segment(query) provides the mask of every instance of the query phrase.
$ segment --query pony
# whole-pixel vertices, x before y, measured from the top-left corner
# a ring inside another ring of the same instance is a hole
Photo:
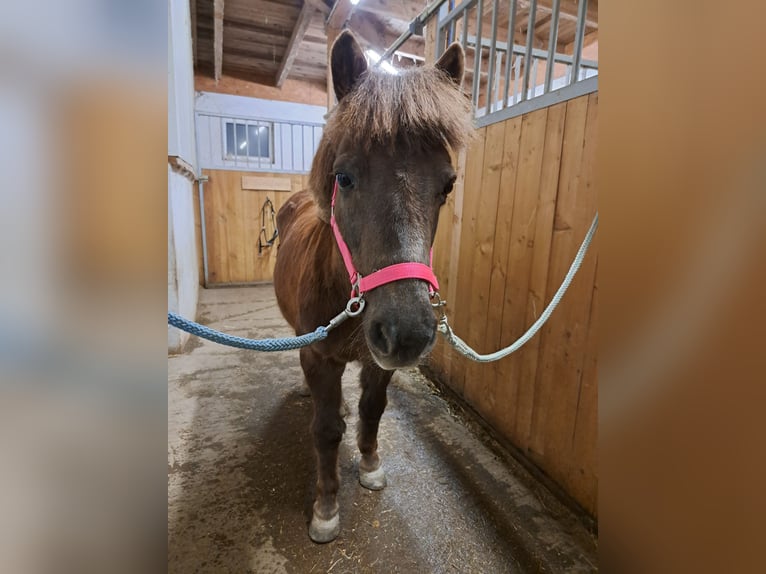
[[[344,310],[349,297],[349,276],[331,227],[333,216],[357,270],[363,276],[401,261],[428,264],[440,212],[456,179],[449,152],[465,147],[473,132],[470,103],[461,90],[465,55],[460,44],[452,44],[434,66],[416,68],[394,75],[369,68],[361,47],[350,31],[342,32],[331,47],[330,65],[337,105],[327,116],[325,128],[311,167],[309,189],[293,194],[276,215],[280,241],[274,272],[274,288],[281,313],[298,335],[310,332]],[[357,443],[360,451],[359,482],[371,491],[386,487],[386,478],[378,452],[377,437],[380,419],[386,406],[386,390],[395,369],[416,365],[435,343],[437,321],[431,305],[428,283],[409,277],[391,282],[364,293],[365,311],[331,331],[326,339],[300,350],[300,363],[313,400],[312,432],[317,465],[316,495],[309,530],[310,539],[321,544],[335,539],[340,532],[338,494],[338,447],[345,431],[341,378],[347,362],[358,361],[362,364]]]

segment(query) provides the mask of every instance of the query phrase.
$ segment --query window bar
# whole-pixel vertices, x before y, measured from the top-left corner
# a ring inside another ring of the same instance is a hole
[[[526,101],[528,92],[531,69],[532,54],[534,34],[536,14],[536,8],[537,0],[530,0],[528,20],[526,45],[524,65],[524,69],[521,99]]]
[[[553,0],[551,18],[548,52],[546,67],[545,84],[543,93],[547,93],[551,90],[551,86],[553,75],[553,70],[555,65],[554,56],[557,48],[560,0]]]
[[[508,101],[509,88],[511,83],[511,64],[514,56],[513,51],[513,47],[515,24],[517,4],[517,0],[511,0],[509,18],[508,24],[506,61],[505,66],[505,77],[506,79],[501,108],[509,104]]]
[[[499,0],[493,0],[492,15],[492,32],[488,67],[487,100],[487,113],[491,113],[494,101],[493,91],[493,87],[495,71],[496,47],[497,37],[497,16]],[[480,38],[476,40],[480,43]]]
[[[246,152],[247,164],[249,168],[249,158],[250,154],[249,152],[250,142],[250,138],[249,129],[246,125],[245,129],[245,133],[247,144]],[[257,165],[259,168],[260,166],[260,157],[256,157]],[[255,141],[254,143],[256,145],[257,145]]]
[[[536,86],[537,79],[538,63],[539,59],[533,57],[532,73],[531,74],[532,79],[531,94],[530,98],[534,98],[536,95]]]
[[[570,78],[570,84],[576,83],[581,61],[584,40],[585,24],[587,13],[587,0],[579,0],[578,7],[578,12],[575,37],[575,43],[573,56],[572,71]]]
[[[478,110],[478,104],[480,84],[480,72],[481,52],[482,26],[483,0],[479,0],[477,7],[477,26],[476,39],[474,45],[474,73],[472,91],[472,98],[474,113]]]
[[[301,171],[305,171],[305,155],[306,157],[305,148],[305,126],[301,125],[301,152],[300,156],[301,162]]]
[[[514,71],[514,83],[513,98],[516,104],[520,101],[521,91],[520,81],[521,73],[521,67],[522,55],[517,53],[515,60]]]

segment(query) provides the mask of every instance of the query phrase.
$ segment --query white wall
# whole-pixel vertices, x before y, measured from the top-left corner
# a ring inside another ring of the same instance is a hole
[[[198,92],[195,105],[199,160],[201,169],[228,169],[244,171],[260,171],[298,173],[308,172],[317,146],[321,138],[326,107],[206,92]],[[224,125],[227,119],[260,120],[273,124],[273,155],[272,160],[240,157],[228,160],[225,155]]]
[[[197,171],[196,145],[194,127],[194,97],[190,15],[188,0],[168,0],[168,156],[177,156]],[[196,318],[199,289],[193,202],[195,184],[190,175],[174,171],[169,162],[168,167],[168,309],[191,319]],[[189,335],[168,326],[168,351],[179,351]]]

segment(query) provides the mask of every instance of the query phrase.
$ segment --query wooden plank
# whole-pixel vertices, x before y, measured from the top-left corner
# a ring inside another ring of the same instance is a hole
[[[505,268],[506,282],[503,299],[500,332],[500,348],[509,345],[526,331],[525,313],[531,265],[534,248],[532,240],[534,234],[544,145],[547,122],[547,109],[542,109],[522,117],[518,164],[515,184],[516,190],[511,221]],[[503,414],[497,420],[508,434],[513,427],[514,411],[521,382],[519,380],[520,358],[527,349],[523,349],[497,364],[497,401],[504,406]]]
[[[309,1],[304,3],[294,27],[286,52],[283,58],[276,76],[276,87],[280,87],[289,74],[293,63],[298,53],[299,49],[315,11],[313,6]]]
[[[483,128],[477,131],[477,136],[467,151],[463,203],[463,213],[461,229],[460,262],[470,262],[477,248],[476,237],[478,228],[481,224],[477,198],[481,189],[487,128]],[[456,295],[447,312],[453,329],[459,333],[465,333],[468,329],[472,319],[470,315],[471,286],[472,281],[470,264],[464,264],[458,269]],[[449,375],[453,382],[455,391],[462,395],[464,391],[465,370],[469,363],[467,359],[461,358],[453,361]]]
[[[591,246],[595,256],[595,283],[593,287],[587,339],[585,346],[583,371],[578,400],[575,423],[572,439],[571,454],[566,472],[567,480],[565,484],[569,490],[585,509],[589,511],[593,516],[597,516],[598,486],[598,379],[597,374],[598,352],[598,257],[597,235]]]
[[[223,29],[224,7],[224,0],[214,0],[214,12],[213,16],[214,24],[214,38],[213,42],[214,62],[214,78],[217,83],[221,79],[222,73],[223,47]]]
[[[543,166],[540,183],[534,239],[534,247],[531,264],[525,324],[530,325],[535,322],[547,304],[546,294],[554,218],[557,198],[566,112],[566,102],[549,107],[543,155]],[[539,335],[528,342],[519,358],[519,390],[514,407],[514,426],[510,433],[522,448],[526,448],[529,443],[529,431],[534,395],[539,350],[541,339]]]
[[[483,175],[477,199],[479,223],[474,234],[475,251],[473,256],[470,274],[472,279],[469,297],[461,297],[461,305],[469,305],[471,320],[463,336],[468,343],[480,352],[489,351],[484,347],[488,314],[497,310],[489,308],[490,282],[492,271],[494,243],[496,234],[496,223],[504,158],[505,124],[496,123],[487,127],[482,173]],[[472,362],[465,378],[464,397],[478,408],[492,412],[495,408],[495,390],[487,374],[489,370],[482,364]]]
[[[553,323],[551,333],[554,343],[551,353],[555,359],[551,373],[553,394],[548,400],[548,421],[545,427],[544,450],[546,459],[557,463],[551,467],[549,473],[554,479],[579,498],[583,496],[583,483],[571,473],[574,451],[573,446],[579,410],[585,393],[586,402],[591,402],[591,415],[595,415],[595,398],[592,394],[596,387],[588,380],[584,386],[584,370],[587,360],[587,343],[591,330],[596,328],[590,323],[598,244],[594,242],[567,294],[569,301],[563,301],[557,321]],[[554,248],[558,245],[571,256],[558,273],[565,273],[589,226],[597,208],[594,181],[597,120],[597,94],[581,98],[587,105],[587,111],[581,167],[574,196],[570,201],[560,201],[557,213],[563,228],[554,237]]]
[[[502,329],[502,314],[505,298],[505,290],[508,279],[506,273],[514,204],[517,192],[516,183],[517,178],[522,127],[522,117],[516,117],[504,123],[505,128],[504,139],[503,164],[500,187],[501,191],[498,201],[495,235],[491,274],[489,280],[489,312],[487,317],[483,348],[488,352],[492,352],[500,348]],[[501,373],[501,367],[508,364],[508,359],[485,366],[484,375],[487,385],[491,385],[494,400],[503,403],[508,394],[506,388],[510,383]],[[512,405],[498,408],[502,412],[512,412]],[[501,429],[504,423],[500,422],[496,426]],[[499,418],[504,419],[504,415],[500,414]]]
[[[268,191],[292,191],[292,179],[288,177],[260,176],[247,175],[241,176],[241,189],[245,190]]]
[[[569,289],[567,296],[543,329],[538,366],[536,392],[533,402],[530,433],[530,454],[540,460],[552,460],[552,452],[560,438],[572,431],[572,422],[563,408],[578,391],[582,364],[581,345],[584,334],[582,300],[584,289],[591,290],[592,284],[586,285],[588,276],[592,277],[592,267],[588,268],[594,258],[588,257]],[[588,95],[568,101],[567,107],[558,197],[556,205],[546,299],[549,300],[558,288],[588,228],[588,214],[592,209],[586,194],[580,192],[580,180],[583,169],[583,155],[588,105]],[[560,474],[555,466],[549,466],[549,472],[552,476]]]

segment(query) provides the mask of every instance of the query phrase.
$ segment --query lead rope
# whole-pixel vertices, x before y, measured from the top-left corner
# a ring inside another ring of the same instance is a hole
[[[303,347],[325,339],[330,331],[349,318],[359,316],[364,308],[365,302],[361,295],[349,299],[345,309],[337,315],[325,326],[321,326],[311,333],[295,337],[258,340],[232,336],[188,320],[172,312],[168,312],[168,324],[190,333],[217,343],[233,347],[266,352],[291,350]],[[478,353],[454,333],[443,309],[447,302],[441,300],[438,292],[434,292],[432,306],[443,310],[437,329],[458,352],[474,361],[483,363],[496,361],[513,353],[534,337],[553,312],[567,290],[583,261],[598,226],[598,213],[597,213],[561,285],[541,315],[519,339],[507,347],[486,355]]]
[[[551,315],[562,298],[580,267],[589,247],[598,226],[598,213],[596,213],[592,223],[561,285],[541,315],[525,333],[516,341],[509,346],[489,354],[481,354],[477,352],[455,334],[449,324],[443,306],[447,303],[438,299],[432,306],[442,308],[442,316],[438,325],[438,330],[457,351],[471,360],[483,363],[496,361],[511,354],[520,348],[534,336]]]

